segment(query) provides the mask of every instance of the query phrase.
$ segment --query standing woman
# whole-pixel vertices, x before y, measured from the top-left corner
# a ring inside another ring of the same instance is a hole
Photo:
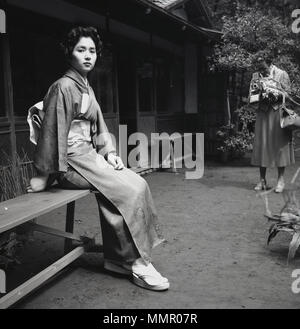
[[[260,180],[254,188],[256,191],[267,190],[266,174],[267,168],[277,167],[278,175],[277,184],[275,188],[275,193],[281,193],[285,187],[284,178],[285,167],[294,163],[295,163],[292,132],[287,129],[280,128],[280,113],[279,108],[282,102],[281,99],[279,102],[272,104],[264,100],[260,100],[257,111],[255,127],[255,134],[252,157],[251,161],[252,165],[259,166]],[[290,80],[286,71],[280,69],[272,64],[273,56],[265,56],[265,58],[260,58],[258,62],[260,73],[275,80],[284,91],[289,92],[290,90]]]
[[[38,176],[31,179],[28,192],[36,192],[44,190],[53,179],[57,179],[62,188],[93,188],[99,191],[102,197],[99,203],[104,250],[104,269],[131,276],[136,285],[153,290],[165,290],[169,288],[168,279],[163,277],[151,264],[151,250],[163,241],[158,232],[157,217],[150,190],[145,180],[125,167],[121,159],[117,155],[103,118],[102,112],[87,78],[89,72],[93,69],[102,44],[96,29],[92,27],[79,27],[71,29],[62,45],[70,68],[64,76],[51,85],[43,101],[45,114],[35,153],[34,164],[38,172]]]

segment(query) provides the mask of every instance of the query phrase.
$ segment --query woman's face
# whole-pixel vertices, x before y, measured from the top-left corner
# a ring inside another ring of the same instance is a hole
[[[90,37],[81,37],[77,44],[75,46],[72,53],[71,64],[81,75],[86,76],[94,67],[97,58],[96,47],[94,42],[92,38]]]
[[[260,63],[259,68],[260,73],[264,76],[268,76],[270,73],[270,66],[264,61]]]

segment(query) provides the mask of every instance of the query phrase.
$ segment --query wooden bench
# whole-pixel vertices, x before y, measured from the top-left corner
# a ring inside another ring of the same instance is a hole
[[[38,193],[25,194],[21,196],[0,203],[0,234],[19,227],[23,229],[42,232],[65,238],[64,248],[65,252],[64,256],[28,280],[0,298],[0,309],[9,307],[24,297],[47,281],[78,258],[85,252],[94,251],[102,251],[102,245],[96,245],[94,240],[83,236],[78,236],[73,233],[74,223],[75,201],[94,192],[96,198],[101,198],[100,194],[94,191],[86,190],[68,190],[56,188],[52,188],[48,190]],[[46,226],[37,224],[33,220],[40,216],[48,213],[67,204],[65,227],[65,231],[63,231]],[[132,169],[138,174],[142,175],[151,171],[151,169]],[[73,241],[77,242],[74,248]]]

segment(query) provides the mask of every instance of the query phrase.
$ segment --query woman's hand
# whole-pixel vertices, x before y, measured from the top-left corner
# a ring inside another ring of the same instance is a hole
[[[115,170],[121,170],[125,167],[121,158],[112,153],[109,153],[107,157],[107,162],[111,165],[112,165]]]
[[[47,185],[48,175],[44,175],[46,176],[38,176],[34,177],[30,180],[30,184],[27,188],[27,192],[30,193],[35,192],[39,192],[45,190]]]

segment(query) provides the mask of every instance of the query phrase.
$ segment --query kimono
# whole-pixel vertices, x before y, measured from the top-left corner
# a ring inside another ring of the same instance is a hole
[[[255,134],[251,164],[256,166],[265,167],[284,167],[295,163],[293,142],[292,137],[292,131],[280,127],[280,113],[279,108],[281,105],[281,101],[274,104],[268,104],[263,101],[260,101],[257,110],[255,128]],[[289,92],[290,88],[290,80],[288,74],[274,65],[271,65],[270,77],[279,83],[282,89]]]
[[[100,214],[104,252],[104,258],[122,264],[129,264],[141,256],[147,263],[151,261],[151,250],[163,241],[157,221],[157,214],[147,182],[143,178],[126,168],[117,171],[104,159],[107,154],[116,152],[106,125],[99,105],[92,89],[75,69],[69,69],[63,77],[54,83],[49,89],[44,99],[44,117],[35,152],[34,163],[38,171],[56,177],[62,188],[94,188],[100,192],[100,198],[97,198]]]

